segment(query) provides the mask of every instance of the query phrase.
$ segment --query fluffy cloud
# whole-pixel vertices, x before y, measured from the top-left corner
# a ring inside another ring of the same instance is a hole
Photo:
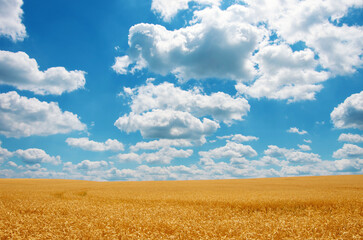
[[[154,109],[172,109],[174,110],[188,112],[197,117],[210,116],[214,119],[220,121],[227,123],[229,123],[234,120],[241,120],[247,114],[250,109],[250,106],[245,98],[234,97],[222,92],[213,93],[210,95],[201,94],[197,89],[187,91],[166,82],[156,86],[150,83],[144,86],[134,89],[131,94],[132,100],[131,108],[134,113],[140,114],[140,113]]]
[[[321,162],[320,156],[318,154],[312,153],[307,153],[294,149],[279,148],[278,146],[273,145],[269,145],[267,149],[264,152],[265,155],[276,158],[283,159],[284,159],[289,162],[294,163],[306,164],[307,163],[314,163]]]
[[[35,98],[29,98],[20,96],[14,91],[6,93],[0,94],[0,133],[8,137],[16,137],[14,138],[25,137],[36,135],[45,136],[55,134],[64,133],[68,133],[74,130],[86,130],[86,125],[80,122],[79,118],[74,114],[68,111],[62,112],[57,103],[53,102],[48,103],[46,102],[42,102]]]
[[[355,134],[347,133],[349,134],[346,134],[344,133],[340,135],[338,139],[340,141],[348,142],[352,142],[356,143],[363,142],[363,135]]]
[[[115,139],[114,140],[110,139],[108,139],[105,143],[93,141],[88,139],[89,138],[67,138],[66,141],[67,144],[74,147],[78,147],[85,150],[92,151],[100,152],[101,151],[123,151],[124,149],[124,145],[120,142]]]
[[[332,120],[335,127],[343,129],[348,128],[357,128],[363,130],[363,91],[359,92],[361,93],[354,94],[349,97],[342,103],[335,107],[330,116],[331,116],[331,120]]]
[[[312,50],[308,49],[293,52],[289,45],[283,44],[278,45],[268,45],[262,48],[255,56],[255,60],[259,67],[259,77],[252,85],[248,86],[242,83],[237,83],[236,88],[240,93],[248,95],[255,98],[267,97],[273,99],[286,99],[290,102],[305,100],[314,100],[316,92],[318,92],[322,89],[322,85],[320,83],[328,79],[329,75],[327,72],[315,70],[318,65],[318,61],[314,59],[314,54]]]
[[[30,58],[25,52],[16,52],[16,53],[5,51],[0,51],[0,84],[10,85],[22,90],[28,90],[41,95],[50,94],[59,95],[65,92],[70,92],[80,88],[83,88],[85,84],[85,72],[77,70],[73,71],[68,71],[63,67],[54,67],[50,68],[45,71],[39,71],[39,67],[35,59]]]
[[[10,38],[14,41],[22,41],[26,36],[26,31],[25,27],[22,23],[22,19],[23,11],[20,7],[24,4],[22,0],[0,0],[0,35],[2,35]]]
[[[362,7],[363,3],[361,1],[353,0],[346,1],[342,0],[306,0],[302,1],[296,0],[289,1],[279,0],[246,0],[246,11],[252,16],[250,21],[258,22],[262,21],[268,23],[269,27],[276,31],[277,35],[284,39],[287,43],[292,44],[302,41],[316,53],[319,57],[319,62],[323,67],[327,68],[334,73],[343,74],[354,72],[356,67],[360,67],[363,63],[361,41],[363,34],[362,27],[354,26],[336,26],[331,21],[338,22],[347,13],[349,8]]]
[[[56,156],[56,157],[48,155],[44,150],[35,148],[32,148],[24,150],[18,149],[20,150],[15,151],[15,155],[20,158],[26,163],[32,164],[43,163],[50,163],[55,165],[59,165],[61,162],[60,156]]]
[[[13,153],[4,148],[1,147],[2,143],[0,140],[0,164],[1,164],[6,160],[13,155]]]
[[[257,152],[251,147],[252,146],[240,144],[233,142],[227,142],[225,146],[209,150],[210,151],[200,151],[199,154],[202,157],[201,162],[204,163],[211,163],[210,159],[211,160],[216,159],[227,158],[231,159],[233,158],[237,158],[252,157],[257,156]]]
[[[292,133],[296,133],[300,135],[308,134],[307,133],[307,131],[303,130],[300,131],[299,129],[295,127],[291,127],[291,128],[287,130],[287,132]]]
[[[363,158],[363,148],[353,144],[344,144],[342,148],[333,153],[333,157],[336,158],[349,158],[347,159],[354,158]]]
[[[256,141],[260,138],[253,136],[245,136],[241,134],[233,134],[235,135],[221,136],[218,137],[217,135],[218,140],[219,139],[231,139],[232,141],[241,142]]]
[[[254,64],[251,58],[254,50],[265,34],[265,30],[261,27],[252,25],[241,20],[240,13],[230,9],[224,11],[216,7],[209,8],[194,14],[194,20],[191,25],[184,28],[171,31],[160,25],[146,24],[138,24],[130,28],[129,33],[129,48],[127,57],[117,58],[113,69],[120,73],[125,73],[131,66],[130,72],[147,67],[152,71],[161,75],[165,75],[171,72],[181,81],[185,81],[192,79],[218,78],[240,80],[252,80],[255,74]]]
[[[294,0],[290,1],[280,0],[247,0],[240,4],[235,4],[222,11],[218,6],[218,1],[193,1],[199,3],[209,3],[213,6],[193,11],[193,17],[188,26],[171,31],[160,25],[144,24],[138,24],[132,27],[129,32],[129,47],[127,55],[117,58],[113,67],[116,72],[123,74],[146,68],[153,72],[163,75],[172,73],[180,80],[215,78],[237,80],[236,88],[238,92],[256,98],[282,99],[290,102],[306,100],[314,100],[316,95],[323,87],[322,83],[327,80],[330,76],[350,74],[354,72],[363,65],[362,50],[363,26],[348,26],[339,22],[349,9],[363,6],[362,1],[352,0],[348,1],[338,0]],[[153,9],[161,13],[164,18],[169,19],[180,9],[185,9],[190,1],[186,0],[170,1],[153,1]],[[303,50],[295,50],[294,43],[303,46]]]
[[[172,110],[165,110],[155,109],[155,110],[141,114],[134,114],[132,111],[129,115],[125,115],[121,117],[115,122],[115,126],[123,131],[130,132],[140,131],[142,136],[146,138],[155,138],[178,139],[198,139],[202,138],[206,135],[209,135],[213,133],[219,128],[219,124],[211,120],[204,118],[202,121],[187,112],[184,112]]]
[[[144,161],[148,163],[153,163],[170,164],[171,161],[176,158],[186,158],[190,157],[193,153],[193,150],[187,149],[189,150],[184,150],[180,149],[180,150],[170,147],[165,147],[156,152],[148,153],[137,154],[135,153],[119,154],[117,155],[113,158],[117,159],[122,162],[133,161],[140,163]]]
[[[184,10],[188,9],[189,5],[188,4],[192,2],[203,5],[214,5],[218,6],[222,0],[175,0],[171,1],[167,0],[153,0],[152,2],[151,9],[160,14],[164,21],[170,21],[180,10]]]

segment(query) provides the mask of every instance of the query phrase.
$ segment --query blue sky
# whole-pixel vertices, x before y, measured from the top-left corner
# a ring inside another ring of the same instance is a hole
[[[312,0],[292,0],[283,4],[281,0],[233,1],[211,0],[141,0],[137,1],[113,0],[104,2],[92,1],[44,1],[0,0],[0,178],[55,178],[101,180],[159,180],[241,178],[349,174],[362,174],[363,158],[363,8],[362,1]]]

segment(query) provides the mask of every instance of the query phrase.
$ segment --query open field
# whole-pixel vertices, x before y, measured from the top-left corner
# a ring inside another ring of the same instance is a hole
[[[98,182],[59,180],[0,179],[0,239],[170,239],[363,239],[363,175],[359,176],[342,176],[225,180],[190,181],[140,182]]]

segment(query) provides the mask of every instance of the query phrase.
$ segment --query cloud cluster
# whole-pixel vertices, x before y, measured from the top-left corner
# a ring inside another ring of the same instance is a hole
[[[115,139],[109,139],[105,141],[107,142],[96,142],[85,137],[83,138],[67,138],[66,141],[67,144],[73,147],[78,147],[84,150],[91,151],[99,152],[106,151],[122,151],[124,150],[124,146],[122,143]]]
[[[231,79],[237,81],[236,89],[242,94],[257,98],[283,99],[289,102],[305,100],[314,100],[316,95],[323,87],[322,83],[327,80],[330,76],[350,74],[354,72],[363,65],[362,50],[363,27],[354,25],[338,24],[350,8],[363,7],[361,1],[352,0],[348,1],[322,0],[293,0],[287,2],[283,0],[247,0],[240,4],[234,4],[224,10],[218,7],[220,1],[192,1],[199,6],[211,5],[209,7],[195,8],[192,19],[187,26],[174,30],[167,30],[164,26],[140,23],[129,29],[129,48],[127,54],[117,58],[113,67],[115,71],[121,74],[133,73],[144,68],[161,75],[172,73],[180,80],[217,78],[224,79]],[[186,0],[170,1],[154,0],[152,8],[167,20],[174,16],[178,10],[185,9],[190,1]],[[300,46],[301,50],[296,50],[295,45]]]
[[[193,150],[189,149],[185,150],[181,149],[177,149],[170,147],[164,147],[159,150],[160,151],[149,153],[145,153],[145,152],[141,154],[133,153],[119,154],[114,157],[112,157],[122,162],[137,162],[139,163],[144,162],[151,163],[166,164],[170,164],[171,161],[176,158],[186,158],[190,157],[193,153]]]
[[[123,131],[130,132],[140,131],[141,135],[145,138],[187,139],[199,139],[204,136],[212,134],[219,128],[219,124],[209,119],[205,118],[202,121],[187,112],[171,110],[165,110],[158,109],[139,115],[132,112],[128,115],[125,115],[119,118],[115,123],[116,127]]]
[[[210,116],[215,120],[230,123],[234,120],[242,120],[247,114],[250,109],[250,106],[245,98],[238,97],[234,97],[222,92],[217,92],[210,95],[203,94],[197,89],[187,91],[175,86],[172,84],[166,82],[158,85],[154,85],[150,83],[132,90],[129,93],[132,99],[131,109],[134,113],[139,114],[154,109],[161,109],[163,110],[170,109],[178,111],[188,112],[197,117]]]
[[[249,145],[245,145],[233,142],[227,142],[225,146],[209,150],[210,151],[200,151],[199,154],[201,157],[200,163],[209,165],[214,163],[213,160],[218,159],[228,158],[231,162],[235,161],[246,160],[243,158],[249,157],[253,157],[257,156],[257,152],[250,146]]]
[[[60,156],[56,156],[56,157],[48,155],[44,150],[35,148],[29,148],[31,149],[22,150],[20,149],[15,151],[14,154],[21,159],[26,163],[32,164],[45,163],[50,163],[55,165],[59,165],[61,162]]]
[[[362,130],[363,130],[363,91],[359,92],[361,93],[354,94],[349,97],[342,103],[335,107],[330,116],[333,123],[336,128],[344,129],[347,128],[356,128]]]
[[[21,41],[27,36],[25,27],[22,23],[22,19],[23,11],[21,7],[23,4],[23,0],[0,0],[0,36],[2,35],[10,38],[14,41]]]
[[[70,92],[84,87],[85,83],[85,72],[77,70],[73,71],[68,71],[63,67],[54,67],[50,68],[45,71],[39,71],[39,67],[35,59],[30,58],[25,52],[16,52],[16,53],[5,51],[0,51],[0,84],[3,84],[13,86],[20,90],[26,90],[31,91],[37,94],[44,95],[49,94],[60,95],[64,92]]]
[[[63,166],[63,170],[65,171],[72,172],[76,170],[86,171],[104,168],[109,166],[108,162],[104,161],[97,161],[83,160],[83,161],[77,164],[73,164],[72,162],[66,162]]]
[[[300,150],[292,149],[281,148],[277,146],[273,145],[269,145],[267,149],[264,152],[265,155],[271,157],[279,159],[283,159],[291,163],[298,163],[302,164],[311,163],[316,163],[321,162],[320,156],[318,154],[312,153],[301,152]]]
[[[66,111],[63,113],[56,102],[42,102],[35,98],[30,98],[19,96],[16,92],[12,91],[10,92],[0,94],[0,134],[4,135],[7,137],[16,137],[14,138],[26,137],[36,135],[44,136],[62,133],[68,133],[75,130],[81,131],[86,129],[86,125],[81,122],[76,114]]]

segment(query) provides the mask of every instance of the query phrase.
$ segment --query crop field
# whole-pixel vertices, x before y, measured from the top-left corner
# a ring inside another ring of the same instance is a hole
[[[0,179],[0,239],[363,239],[363,175],[341,176],[223,180],[189,181],[121,182],[97,182],[66,180]]]

